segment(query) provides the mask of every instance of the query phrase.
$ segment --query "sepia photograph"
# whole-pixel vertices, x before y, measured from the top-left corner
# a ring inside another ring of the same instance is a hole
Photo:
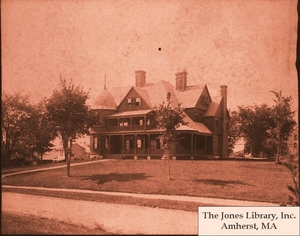
[[[1,0],[1,123],[2,127],[1,156],[2,187],[1,234],[138,235],[169,235],[299,235],[299,206],[298,75],[297,71],[298,1],[293,0],[64,0]]]

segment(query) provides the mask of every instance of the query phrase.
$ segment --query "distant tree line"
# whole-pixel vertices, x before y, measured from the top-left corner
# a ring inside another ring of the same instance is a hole
[[[14,165],[22,165],[30,163],[34,160],[38,161],[43,159],[43,154],[53,148],[52,141],[57,137],[61,138],[66,157],[67,164],[67,174],[70,175],[70,146],[73,140],[83,135],[88,133],[90,127],[99,123],[100,119],[98,114],[93,113],[92,109],[85,103],[88,98],[88,93],[84,91],[81,87],[73,85],[72,80],[68,81],[60,76],[60,89],[54,90],[50,98],[45,98],[36,105],[31,104],[28,95],[24,95],[19,92],[11,95],[2,93],[2,109],[1,126],[2,130],[1,147],[1,163],[3,167],[8,167]]]
[[[229,123],[229,149],[232,153],[235,143],[243,136],[245,143],[245,152],[250,153],[254,156],[258,156],[261,154],[271,158],[275,158],[276,162],[279,162],[279,157],[287,154],[286,140],[293,130],[296,124],[294,119],[295,111],[292,111],[291,106],[292,96],[283,96],[281,91],[277,92],[273,91],[272,92],[275,97],[273,100],[275,105],[270,106],[266,104],[247,106],[238,106],[238,109],[230,112],[231,119]]]

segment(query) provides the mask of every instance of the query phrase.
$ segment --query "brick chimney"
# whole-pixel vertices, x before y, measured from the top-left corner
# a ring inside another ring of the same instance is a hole
[[[221,87],[221,95],[223,98],[225,107],[227,108],[227,87],[228,86],[224,85],[219,86]]]
[[[187,85],[187,72],[185,71],[181,72],[175,74],[176,76],[176,90],[179,91],[184,91]]]
[[[146,82],[146,72],[141,70],[137,70],[136,72],[135,70],[136,85],[136,87],[142,87]]]
[[[227,110],[227,86],[225,85],[221,85],[220,88],[221,88],[220,92],[223,99],[222,116],[222,135],[221,154],[221,158],[228,158],[228,129]]]

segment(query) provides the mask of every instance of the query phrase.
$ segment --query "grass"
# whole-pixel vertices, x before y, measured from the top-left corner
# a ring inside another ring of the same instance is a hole
[[[103,194],[83,193],[66,192],[62,192],[43,190],[21,189],[16,188],[8,189],[4,188],[2,191],[7,191],[11,192],[43,196],[69,199],[78,200],[92,201],[109,203],[116,204],[135,205],[149,207],[157,208],[157,207],[166,209],[179,210],[189,211],[194,212],[198,212],[198,206],[216,206],[212,204],[211,205],[185,201],[168,200],[158,199],[150,199],[138,198],[127,196],[120,196]]]
[[[62,166],[65,165],[65,162],[57,162],[53,163],[42,163],[42,164],[26,166],[12,167],[2,169],[2,174],[7,174],[17,172],[23,171],[32,170],[43,168],[58,166]]]
[[[65,234],[74,235],[78,234],[81,235],[85,234],[89,235],[93,234],[97,235],[102,234],[108,234],[102,228],[90,229],[82,226],[71,224],[67,222],[58,221],[58,220],[42,218],[31,216],[19,215],[8,213],[2,212],[1,219],[1,234],[30,234],[28,235],[37,234],[48,234],[50,233],[54,235],[67,235]]]
[[[53,188],[66,188],[85,189],[107,191],[141,193],[163,194],[174,195],[183,195],[243,200],[272,202],[281,204],[288,201],[288,191],[286,186],[292,182],[290,174],[286,168],[282,165],[276,165],[272,162],[240,161],[203,160],[199,161],[171,161],[171,176],[172,180],[168,181],[167,166],[167,161],[153,160],[149,161],[143,160],[117,160],[94,163],[90,165],[75,166],[71,167],[71,173],[72,177],[67,177],[65,168],[13,176],[3,179],[2,184],[29,186],[35,186]]]

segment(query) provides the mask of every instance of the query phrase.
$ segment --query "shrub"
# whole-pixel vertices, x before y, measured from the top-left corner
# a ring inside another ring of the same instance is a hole
[[[290,171],[292,175],[292,179],[293,181],[292,185],[288,185],[287,187],[290,192],[289,199],[289,204],[295,206],[300,206],[299,196],[300,198],[299,191],[299,156],[298,154],[296,155],[289,155],[285,162],[282,163],[290,170]]]

